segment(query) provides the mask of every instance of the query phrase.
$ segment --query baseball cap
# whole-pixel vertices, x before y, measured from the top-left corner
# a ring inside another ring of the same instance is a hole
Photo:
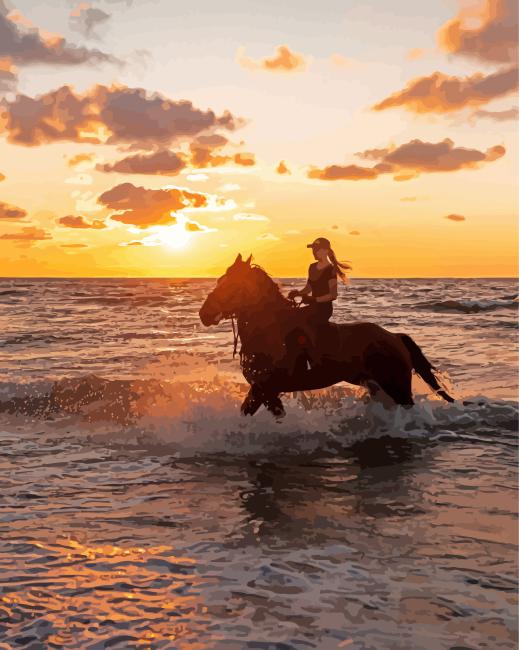
[[[307,248],[323,248],[330,249],[331,247],[330,241],[326,238],[322,237],[320,237],[316,239],[311,244],[307,244]]]

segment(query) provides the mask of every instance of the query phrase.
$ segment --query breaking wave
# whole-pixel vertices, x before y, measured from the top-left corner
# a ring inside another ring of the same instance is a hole
[[[519,298],[516,296],[507,296],[500,299],[461,300],[428,301],[420,303],[417,306],[422,309],[426,309],[437,312],[449,312],[472,313],[476,313],[492,311],[500,309],[515,309],[519,308]]]
[[[519,410],[517,402],[475,396],[448,404],[427,394],[417,395],[415,407],[407,409],[373,401],[359,388],[344,384],[309,393],[286,394],[283,399],[287,413],[283,419],[276,420],[262,408],[253,418],[240,416],[239,408],[248,388],[237,376],[214,369],[213,376],[193,377],[178,377],[172,380],[156,379],[107,379],[94,375],[62,379],[54,382],[0,383],[0,427],[11,431],[13,426],[41,430],[44,437],[73,437],[81,442],[158,450],[183,456],[216,454],[245,455],[336,453],[358,442],[385,436],[437,439],[467,437],[476,440],[494,438],[507,444],[516,439]]]

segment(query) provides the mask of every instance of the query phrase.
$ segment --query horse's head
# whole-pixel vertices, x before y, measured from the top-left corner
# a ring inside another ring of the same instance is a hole
[[[252,306],[261,299],[264,288],[266,277],[271,285],[276,286],[266,273],[258,267],[251,264],[252,255],[244,262],[240,253],[235,261],[217,281],[215,289],[208,295],[199,312],[200,319],[205,326],[216,325],[224,318],[228,318]]]

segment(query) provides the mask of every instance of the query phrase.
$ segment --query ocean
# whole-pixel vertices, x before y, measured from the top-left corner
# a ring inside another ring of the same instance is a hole
[[[507,279],[354,279],[341,290],[333,321],[373,321],[392,331],[410,333],[442,375],[456,401],[452,405],[437,399],[417,377],[414,387],[416,406],[409,410],[369,400],[362,389],[344,384],[321,391],[285,395],[286,418],[278,421],[262,409],[253,419],[240,416],[239,407],[247,388],[232,353],[231,323],[205,329],[197,313],[214,279],[0,279],[0,649],[100,648],[305,650],[310,649],[493,649],[517,647],[517,440],[519,405],[517,280]],[[282,279],[283,289],[299,288],[303,281]]]

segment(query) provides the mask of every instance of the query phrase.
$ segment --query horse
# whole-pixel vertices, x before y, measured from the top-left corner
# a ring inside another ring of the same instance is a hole
[[[283,296],[278,285],[263,268],[251,262],[252,255],[245,261],[239,253],[234,262],[219,279],[199,310],[199,316],[204,326],[216,325],[225,319],[236,319],[235,351],[238,337],[241,341],[240,362],[244,377],[251,387],[240,409],[243,415],[254,415],[262,404],[275,416],[284,416],[284,408],[280,398],[282,393],[324,388],[343,381],[366,388],[373,398],[381,389],[398,405],[413,407],[412,376],[413,370],[443,399],[449,402],[455,401],[439,383],[433,366],[413,339],[407,334],[391,332],[371,322],[356,322],[349,324],[328,323],[317,335],[322,356],[319,363],[309,367],[309,343],[317,333],[310,332],[303,316],[305,309],[298,309],[296,303]]]

